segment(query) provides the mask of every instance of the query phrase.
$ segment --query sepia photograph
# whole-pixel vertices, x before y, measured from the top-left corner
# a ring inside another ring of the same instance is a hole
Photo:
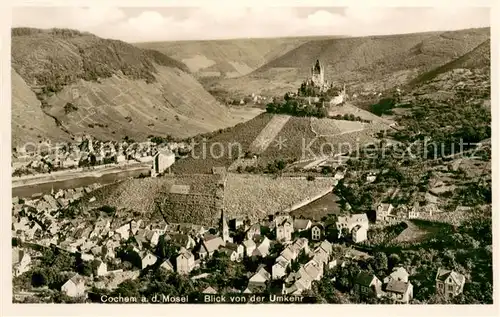
[[[215,5],[155,7],[84,5],[10,7],[10,76],[10,145],[2,144],[11,164],[2,171],[11,179],[11,204],[11,273],[12,289],[5,292],[15,307],[30,304],[141,304],[214,304],[493,305],[494,291],[493,252],[491,56],[490,7],[392,7]]]

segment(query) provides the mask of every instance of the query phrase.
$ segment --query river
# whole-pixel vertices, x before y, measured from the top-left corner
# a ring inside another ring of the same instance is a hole
[[[40,193],[45,194],[50,193],[53,188],[56,191],[60,189],[67,189],[88,186],[95,183],[99,183],[105,185],[133,177],[137,177],[141,174],[145,175],[149,175],[150,171],[150,167],[146,167],[143,169],[137,169],[126,171],[122,171],[114,173],[110,173],[97,177],[88,176],[75,178],[64,180],[49,182],[40,184],[20,186],[12,189],[12,197],[30,198],[34,194]]]

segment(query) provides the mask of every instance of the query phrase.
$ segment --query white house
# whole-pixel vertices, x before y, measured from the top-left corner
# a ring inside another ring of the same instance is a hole
[[[130,236],[130,225],[128,222],[127,224],[123,224],[123,225],[116,229],[115,228],[115,232],[119,234],[121,239],[124,240],[128,240]]]
[[[367,226],[357,225],[352,229],[351,234],[352,232],[352,241],[355,243],[359,243],[363,241],[367,240]]]
[[[159,266],[169,272],[173,272],[174,271],[174,267],[172,263],[168,259],[166,260]]]
[[[164,173],[169,167],[175,163],[175,155],[172,151],[165,149],[160,151],[154,156],[153,160],[153,164],[151,172],[151,177],[155,177],[159,174]]]
[[[257,271],[249,280],[249,284],[258,285],[265,285],[267,281],[268,281],[271,279],[271,275],[270,273],[266,271],[264,267],[259,268]]]
[[[204,259],[212,256],[214,252],[225,245],[224,241],[221,237],[217,236],[212,236],[202,241],[200,248],[199,254],[200,258]]]
[[[243,242],[243,248],[244,246],[246,256],[251,257],[253,253],[256,248],[256,245],[254,241],[249,239],[244,241]]]
[[[66,283],[62,285],[61,290],[63,293],[70,297],[75,297],[73,298],[86,296],[85,282],[83,277],[78,274],[76,274],[71,278],[66,282]]]
[[[291,241],[292,238],[292,234],[294,230],[293,226],[293,222],[289,219],[287,219],[282,222],[277,224],[276,227],[276,239],[279,241],[283,241],[288,242],[286,241]]]
[[[99,276],[103,276],[107,275],[108,271],[107,270],[107,265],[106,263],[101,261],[97,267],[96,270],[96,275]]]
[[[177,272],[180,274],[188,274],[194,269],[195,265],[195,260],[194,256],[191,252],[184,248],[181,248],[179,254],[176,259],[177,268]]]
[[[156,256],[149,252],[144,252],[146,253],[141,254],[141,263],[142,269],[148,268],[147,267],[155,264],[157,260],[157,258]]]
[[[263,237],[260,242],[255,249],[252,254],[252,256],[262,257],[266,257],[269,253],[270,245],[270,241],[267,237]]]
[[[31,262],[31,258],[29,254],[23,250],[18,249],[13,247],[12,254],[13,275],[17,277],[18,276],[30,270]]]
[[[281,259],[279,261],[275,261],[277,262],[272,266],[272,278],[273,280],[282,278],[283,277],[287,275],[286,270],[290,263],[291,262],[286,262],[285,260]]]
[[[391,280],[395,280],[404,282],[408,282],[409,276],[409,275],[406,269],[402,267],[396,267],[398,268],[394,268],[391,274],[384,278],[383,282],[386,284],[390,282]]]
[[[376,221],[385,221],[386,219],[390,214],[394,208],[395,207],[391,204],[386,203],[382,203],[378,205],[376,209]]]

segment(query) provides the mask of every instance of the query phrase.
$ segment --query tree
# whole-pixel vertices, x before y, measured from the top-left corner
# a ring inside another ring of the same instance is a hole
[[[374,260],[373,265],[374,263],[374,268],[377,273],[383,271],[383,272],[387,271],[388,267],[388,259],[385,253],[381,252],[376,252],[373,258]]]
[[[177,254],[177,248],[173,245],[168,242],[165,238],[165,235],[162,235],[159,240],[158,243],[156,250],[156,254],[160,257],[166,259],[173,259]]]
[[[400,257],[396,254],[391,254],[388,258],[388,262],[389,268],[392,268],[397,267],[401,260]]]

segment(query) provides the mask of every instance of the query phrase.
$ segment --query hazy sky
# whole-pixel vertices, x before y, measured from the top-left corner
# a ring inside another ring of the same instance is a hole
[[[237,38],[254,37],[274,37],[320,35],[349,35],[354,36],[376,34],[385,34],[419,32],[437,30],[449,30],[489,26],[490,22],[489,9],[472,7],[406,8],[398,8],[382,7],[378,8],[354,7],[315,8],[293,7],[225,7],[202,7],[126,8],[97,6],[92,8],[74,7],[18,7],[13,9],[12,23],[14,27],[22,26],[44,28],[70,28],[90,32],[102,37],[118,39],[130,42]]]

